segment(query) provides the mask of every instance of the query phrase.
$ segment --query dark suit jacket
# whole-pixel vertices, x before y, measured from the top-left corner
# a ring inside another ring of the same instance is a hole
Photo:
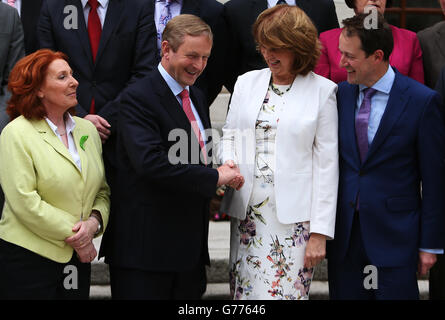
[[[226,59],[225,86],[231,93],[238,76],[252,70],[260,69],[267,67],[261,55],[256,49],[256,45],[253,38],[252,31],[252,27],[258,16],[261,12],[267,9],[267,0],[231,0],[225,3],[228,28],[230,37],[229,42],[229,57]],[[339,27],[335,6],[332,0],[296,0],[296,4],[311,18],[320,33],[324,31]]]
[[[355,110],[357,102],[358,86],[344,82],[340,84],[337,96],[339,112],[339,135],[340,175],[335,238],[329,245],[328,259],[344,259],[348,248],[357,197],[359,193],[359,210],[362,238],[366,253],[373,265],[383,267],[417,266],[419,248],[436,249],[444,247],[444,183],[445,129],[439,109],[440,101],[438,93],[396,71],[396,76],[385,111],[364,163],[360,162],[355,132]],[[419,187],[422,182],[422,193]]]
[[[7,101],[10,97],[10,93],[7,89],[9,75],[12,69],[18,60],[24,56],[24,52],[23,31],[19,16],[16,10],[8,5],[0,2],[0,132],[9,121],[9,117],[6,113],[6,109]]]
[[[442,99],[442,109],[441,109],[445,116],[445,65],[441,70],[440,74],[439,74],[437,82],[435,86],[435,90],[441,95]]]
[[[146,0],[110,0],[95,63],[93,62],[86,25],[80,0],[45,0],[43,4],[38,29],[40,47],[61,51],[69,55],[69,63],[79,84],[77,91],[77,97],[79,104],[76,108],[77,115],[83,117],[89,113],[91,102],[94,96],[96,113],[106,119],[111,125],[112,134],[104,146],[104,152],[105,160],[116,166],[114,156],[115,134],[119,95],[126,85],[146,75],[154,66],[156,47],[155,36],[156,32],[153,20],[153,9]],[[78,29],[65,29],[63,20],[69,15],[62,13],[66,5],[74,5],[78,12]]]
[[[21,9],[21,19],[23,26],[24,31],[25,51],[27,55],[39,49],[39,46],[37,36],[37,26],[40,12],[43,0],[22,0]]]
[[[191,126],[179,103],[157,69],[145,78],[126,89],[122,97],[122,105],[120,109],[117,151],[119,158],[119,168],[117,178],[119,206],[111,215],[109,225],[103,239],[101,253],[106,255],[106,262],[121,267],[152,271],[178,272],[197,267],[198,263],[209,263],[207,242],[208,234],[208,202],[215,193],[218,173],[210,164],[206,167],[203,163],[189,164],[192,157],[191,152],[181,154],[184,162],[177,164],[171,164],[168,155],[169,149],[177,143],[177,139],[169,137],[173,130],[185,130],[184,133],[190,133]],[[204,96],[199,89],[191,87],[190,94],[205,129],[210,128],[210,121]],[[187,134],[185,140],[180,140],[188,151],[195,136]]]
[[[425,77],[425,84],[431,88],[434,88],[440,74],[441,70],[445,65],[445,21],[442,21],[429,28],[421,31],[417,34],[422,50],[423,62]]]
[[[223,86],[224,62],[227,52],[227,44],[228,38],[227,26],[224,13],[224,6],[216,0],[183,0],[181,14],[192,14],[199,17],[211,27],[213,35],[213,45],[211,54],[206,68],[203,73],[194,84],[204,92],[207,97],[207,103],[210,106],[220,92]],[[149,0],[154,10],[156,1]],[[157,63],[161,60],[157,50]]]

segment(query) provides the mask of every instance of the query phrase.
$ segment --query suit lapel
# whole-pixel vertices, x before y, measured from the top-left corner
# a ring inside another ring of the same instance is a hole
[[[267,1],[268,0],[251,0],[251,7],[249,11],[250,13],[250,21],[252,22],[252,26],[256,20],[260,13],[267,9],[268,8]]]
[[[104,51],[113,31],[118,24],[120,19],[119,19],[124,9],[124,4],[122,0],[113,0],[109,2],[106,17],[104,23],[96,59],[96,64],[100,60],[101,56]]]
[[[347,89],[345,89],[345,96],[342,102],[341,109],[341,117],[345,119],[339,124],[341,130],[345,130],[343,146],[346,150],[350,150],[346,154],[352,155],[352,161],[360,166],[361,161],[357,144],[355,129],[355,111],[357,103],[357,98],[359,93],[359,89],[357,85],[347,85]],[[342,136],[339,138],[343,138]]]
[[[437,31],[434,36],[434,40],[439,52],[440,52],[443,57],[445,57],[445,41],[443,41],[443,40],[445,36],[445,24],[443,27],[438,30]]]
[[[379,147],[384,141],[389,134],[392,128],[397,121],[404,110],[407,104],[409,97],[407,90],[408,86],[398,72],[396,72],[394,83],[391,89],[388,102],[375,136],[369,149],[368,154],[364,162],[371,157],[373,153],[377,151]]]
[[[87,60],[91,68],[93,67],[93,63],[88,33],[85,20],[84,18],[82,5],[80,0],[66,0],[66,5],[72,5],[76,7],[77,8],[78,16],[78,27],[74,32],[76,33],[80,43],[87,58]]]
[[[82,137],[83,136],[82,131],[78,123],[79,122],[76,122],[76,126],[72,132],[75,145],[81,161],[81,166],[82,170],[81,171],[82,177],[85,181],[87,171],[88,169],[88,163],[87,158],[86,151],[80,147],[80,141]],[[90,136],[84,143],[84,147],[85,149],[87,145],[88,147],[88,139],[92,139]]]
[[[72,163],[78,172],[80,172],[68,150],[65,146],[50,128],[45,119],[39,120],[33,120],[32,123],[34,127],[41,135],[44,141],[51,145],[55,150],[57,152],[62,156]]]
[[[181,14],[192,14],[197,16],[201,16],[201,12],[198,0],[183,0],[183,2],[181,10]]]
[[[159,96],[160,102],[163,107],[170,115],[174,119],[180,129],[181,128],[187,130],[187,132],[190,132],[191,126],[189,121],[176,98],[159,72],[156,67],[156,71],[152,80],[152,84]]]

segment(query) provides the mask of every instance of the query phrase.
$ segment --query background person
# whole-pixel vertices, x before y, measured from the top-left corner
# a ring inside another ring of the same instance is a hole
[[[256,45],[252,33],[252,27],[261,12],[278,4],[296,5],[300,8],[308,15],[315,25],[319,33],[335,28],[339,27],[334,2],[330,0],[246,0],[231,0],[225,3],[227,24],[229,33],[228,48],[229,52],[226,58],[225,74],[225,86],[232,94],[237,77],[249,71],[261,69],[267,67],[261,55],[256,49]]]
[[[245,179],[245,185],[231,197],[222,199],[231,218],[230,274],[232,299],[308,299],[314,267],[324,259],[326,239],[334,237],[335,216],[338,182],[338,164],[336,86],[333,82],[313,73],[320,51],[317,30],[305,13],[296,6],[279,5],[260,13],[252,32],[268,68],[249,72],[239,77],[236,83],[221,141],[220,161],[231,166],[236,165]]]
[[[425,84],[431,88],[434,88],[438,80],[441,70],[445,65],[445,21],[442,21],[417,33],[417,36],[419,40],[423,55],[423,63],[425,75]],[[442,11],[445,17],[445,0],[439,0]]]
[[[6,112],[7,101],[10,97],[10,94],[7,88],[9,74],[17,61],[24,56],[23,28],[16,10],[6,4],[0,3],[0,85],[0,133],[9,121],[9,118]],[[0,187],[0,212],[3,207],[4,199],[4,195]]]
[[[0,137],[0,181],[4,191],[6,200],[0,225],[0,299],[88,299],[90,284],[90,263],[97,255],[92,241],[93,237],[101,233],[107,224],[109,209],[109,189],[106,183],[101,151],[101,141],[95,128],[90,122],[70,115],[72,108],[77,104],[76,93],[78,83],[72,76],[72,71],[64,54],[47,50],[40,50],[18,61],[10,74],[9,86],[12,96],[7,110],[12,120],[4,129]],[[78,290],[68,290],[64,287],[65,269],[69,265],[75,267],[78,275]]]
[[[394,48],[389,59],[390,65],[396,68],[401,74],[406,75],[424,84],[424,75],[422,57],[422,51],[418,40],[415,33],[406,29],[400,28],[390,25],[394,41]],[[322,44],[322,52],[318,63],[315,72],[337,83],[347,80],[347,73],[345,69],[340,67],[340,62],[341,54],[338,48],[340,35],[343,29],[337,28],[320,34],[320,40]],[[376,8],[379,13],[384,14],[385,8],[391,6],[391,0],[345,0],[348,7],[353,8],[356,14],[363,13],[367,6],[372,6]]]

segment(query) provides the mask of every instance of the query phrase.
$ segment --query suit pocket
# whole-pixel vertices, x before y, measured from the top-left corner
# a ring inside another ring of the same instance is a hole
[[[416,198],[403,197],[399,197],[397,198],[390,198],[386,200],[386,205],[389,211],[395,212],[399,212],[414,211],[418,209],[419,205],[419,200]]]

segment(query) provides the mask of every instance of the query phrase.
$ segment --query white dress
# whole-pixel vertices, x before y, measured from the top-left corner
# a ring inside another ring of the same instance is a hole
[[[290,224],[283,224],[278,221],[276,212],[274,188],[274,179],[275,161],[274,157],[276,129],[279,122],[276,112],[278,108],[292,107],[292,103],[286,102],[286,92],[290,89],[289,85],[270,85],[266,97],[257,117],[256,128],[256,162],[255,175],[252,194],[248,205],[246,219],[242,221],[231,217],[230,285],[232,298],[236,300],[243,299],[284,299],[288,300],[303,299],[308,299],[308,295],[313,273],[313,268],[309,269],[303,268],[304,256],[306,245],[309,238],[309,222]]]

